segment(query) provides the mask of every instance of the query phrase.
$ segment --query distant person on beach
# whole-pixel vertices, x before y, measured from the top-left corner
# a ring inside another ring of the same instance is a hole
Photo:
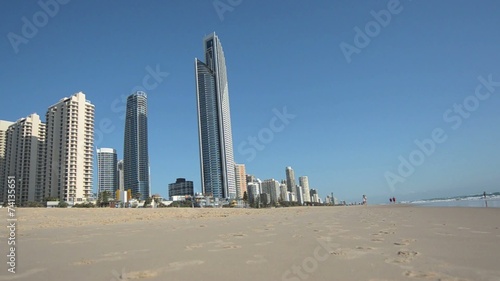
[[[393,202],[392,198],[389,199],[391,203]]]
[[[483,193],[483,198],[486,199],[486,192]]]
[[[396,198],[394,196],[392,199],[393,204],[394,203],[396,203]]]
[[[367,203],[367,199],[366,195],[363,195],[363,203],[361,204],[366,205]]]

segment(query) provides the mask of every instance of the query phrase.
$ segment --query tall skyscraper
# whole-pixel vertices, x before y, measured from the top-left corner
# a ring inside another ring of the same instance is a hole
[[[43,173],[43,157],[45,137],[45,123],[41,122],[39,115],[32,114],[27,117],[20,119],[9,127],[6,134],[5,153],[5,163],[4,172],[5,176],[13,175],[16,176],[16,204],[21,206],[28,201],[42,201]],[[3,192],[2,198],[5,203],[7,193]]]
[[[235,172],[236,188],[237,198],[243,198],[244,194],[247,190],[247,178],[244,164],[235,164]]]
[[[56,197],[63,201],[83,202],[91,195],[92,191],[93,166],[94,120],[95,109],[93,104],[87,100],[84,93],[80,92],[70,97],[61,99],[58,103],[48,108],[46,115],[46,145],[44,171],[44,190],[43,197]]]
[[[147,113],[147,95],[143,92],[139,91],[127,97],[124,145],[124,186],[125,190],[131,189],[133,197],[140,193],[140,199],[143,200],[151,196],[149,169],[148,140]]]
[[[98,174],[98,191],[99,193],[107,191],[109,192],[109,197],[114,199],[117,190],[119,189],[118,182],[117,155],[116,150],[111,148],[101,148],[97,150]]]
[[[293,192],[297,191],[295,189],[296,183],[294,171],[291,167],[286,167],[286,180],[287,188],[289,192]]]
[[[311,202],[310,190],[309,186],[308,177],[306,176],[303,176],[299,177],[299,184],[302,188],[303,190],[303,194],[304,202]]]
[[[234,162],[231,125],[228,86],[224,53],[219,39],[215,33],[213,33],[204,38],[205,62],[195,59],[195,71],[197,102],[201,174],[202,192],[206,195],[212,195],[219,198],[233,198],[237,197],[236,188]]]
[[[4,200],[4,192],[6,184],[6,173],[4,169],[5,167],[5,159],[6,141],[6,137],[7,131],[10,125],[14,124],[14,122],[7,121],[3,120],[0,120],[0,201]]]

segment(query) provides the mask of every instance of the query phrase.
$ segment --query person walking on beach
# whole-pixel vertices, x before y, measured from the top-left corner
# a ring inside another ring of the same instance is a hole
[[[391,204],[393,202],[392,198],[389,198]]]
[[[363,195],[363,205],[367,205],[367,199],[366,195]]]

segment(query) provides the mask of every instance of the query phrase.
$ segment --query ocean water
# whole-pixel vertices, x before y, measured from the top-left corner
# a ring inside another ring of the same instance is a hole
[[[471,195],[451,197],[445,198],[437,198],[421,200],[414,201],[408,202],[403,202],[401,203],[413,204],[421,206],[433,206],[456,207],[481,207],[500,208],[500,193],[496,192],[497,193],[487,194],[485,199],[482,194]]]

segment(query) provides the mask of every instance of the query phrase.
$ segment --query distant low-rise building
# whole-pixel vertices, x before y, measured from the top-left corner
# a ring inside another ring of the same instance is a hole
[[[193,183],[192,181],[188,181],[187,182],[185,178],[177,178],[176,182],[168,185],[168,191],[169,197],[171,201],[175,201],[171,198],[173,198],[176,196],[194,196],[194,188]]]

